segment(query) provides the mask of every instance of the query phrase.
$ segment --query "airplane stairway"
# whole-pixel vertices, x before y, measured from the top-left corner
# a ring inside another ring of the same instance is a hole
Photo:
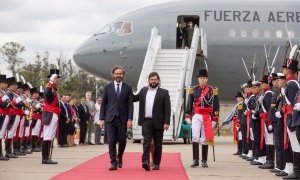
[[[137,93],[143,87],[148,85],[148,77],[149,73],[155,71],[160,75],[161,83],[161,87],[167,89],[169,92],[171,103],[171,117],[170,126],[168,131],[164,133],[164,140],[176,140],[180,132],[181,122],[183,114],[183,108],[185,88],[190,87],[191,83],[195,60],[197,52],[198,44],[200,35],[200,31],[198,27],[195,27],[194,32],[191,48],[181,49],[161,49],[161,37],[158,33],[158,29],[154,27],[151,32],[151,36],[141,73],[139,79],[137,87]],[[133,140],[142,140],[141,126],[138,126],[138,103],[134,103],[133,134]]]

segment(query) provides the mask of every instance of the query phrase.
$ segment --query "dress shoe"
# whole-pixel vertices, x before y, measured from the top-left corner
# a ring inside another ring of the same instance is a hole
[[[234,155],[242,155],[242,152],[239,151],[233,154]]]
[[[6,153],[5,157],[10,158],[17,158],[19,157],[11,153]]]
[[[250,164],[253,165],[264,165],[262,163],[255,161],[251,161]]]
[[[122,168],[123,163],[122,160],[118,160],[118,163],[117,164],[118,168]]]
[[[1,154],[0,157],[0,161],[8,161],[10,159],[6,157]]]
[[[249,159],[249,157],[244,160],[249,161],[253,161],[254,159],[254,157],[250,157]]]
[[[160,166],[159,168],[159,165],[153,165],[155,166],[151,169],[154,170],[159,170]]]
[[[58,164],[58,162],[51,160],[53,159],[45,158],[47,159],[42,159],[42,164]]]
[[[204,168],[208,168],[208,166],[207,161],[202,160],[201,163],[202,167]]]
[[[276,169],[270,169],[269,171],[273,173],[277,173],[282,172],[280,170]]]
[[[94,143],[90,142],[87,144],[92,145],[96,145]]]
[[[117,165],[113,164],[109,167],[110,172],[111,171],[117,170]]]
[[[272,162],[268,163],[267,163],[258,167],[261,169],[274,169],[274,163],[270,163]]]
[[[145,162],[144,163],[143,161],[142,166],[146,171],[150,171],[150,168],[149,163]]]
[[[193,164],[189,166],[191,167],[195,167],[199,166],[199,160],[195,159],[193,160]]]
[[[283,171],[277,173],[274,175],[281,177],[288,176],[288,174]]]

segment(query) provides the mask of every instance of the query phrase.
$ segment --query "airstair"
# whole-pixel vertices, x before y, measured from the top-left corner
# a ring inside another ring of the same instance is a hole
[[[171,141],[175,141],[179,135],[183,116],[184,99],[185,89],[191,85],[192,78],[196,56],[200,54],[206,58],[206,39],[205,34],[202,29],[195,27],[192,41],[191,48],[181,49],[161,49],[161,43],[162,39],[156,27],[151,30],[151,36],[146,55],[137,86],[137,92],[139,92],[141,88],[148,85],[148,77],[149,73],[155,71],[160,75],[161,83],[161,87],[168,90],[170,95],[171,105],[171,116],[170,127],[168,131],[164,132],[164,140]],[[143,140],[141,129],[143,129],[138,124],[138,103],[134,103],[134,107],[133,130],[133,140]]]

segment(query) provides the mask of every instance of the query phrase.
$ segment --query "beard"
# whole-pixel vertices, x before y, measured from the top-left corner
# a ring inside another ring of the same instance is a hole
[[[123,78],[119,76],[118,76],[114,78],[115,81],[120,82],[124,79]]]
[[[154,88],[158,87],[159,84],[157,83],[151,83],[148,85],[152,88]]]

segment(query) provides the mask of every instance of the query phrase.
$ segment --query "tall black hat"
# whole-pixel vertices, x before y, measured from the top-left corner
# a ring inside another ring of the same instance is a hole
[[[293,69],[291,70],[298,71],[298,61],[293,59],[287,59],[281,67],[286,68]]]
[[[237,95],[234,97],[238,98],[236,97],[242,97],[243,98],[242,92],[237,92]]]
[[[247,87],[252,87],[252,80],[248,80],[247,83]]]
[[[17,84],[16,79],[15,77],[10,77],[6,79],[8,80],[7,81],[8,85]]]
[[[6,75],[0,75],[0,82],[7,82]]]
[[[49,78],[54,74],[57,74],[58,76],[58,78],[60,78],[59,71],[59,69],[50,69],[50,72],[48,76],[46,77]]]
[[[259,82],[263,83],[267,83],[268,85],[269,81],[269,76],[267,75],[263,75],[263,76]]]
[[[277,73],[273,73],[271,74],[272,80],[274,80],[278,79],[278,77]]]
[[[197,77],[208,77],[208,73],[207,69],[201,69],[200,68],[199,73]]]
[[[31,94],[38,93],[38,89],[35,87],[34,87],[30,89],[30,92]]]
[[[27,83],[22,85],[23,90],[28,90],[29,89],[29,85]]]

